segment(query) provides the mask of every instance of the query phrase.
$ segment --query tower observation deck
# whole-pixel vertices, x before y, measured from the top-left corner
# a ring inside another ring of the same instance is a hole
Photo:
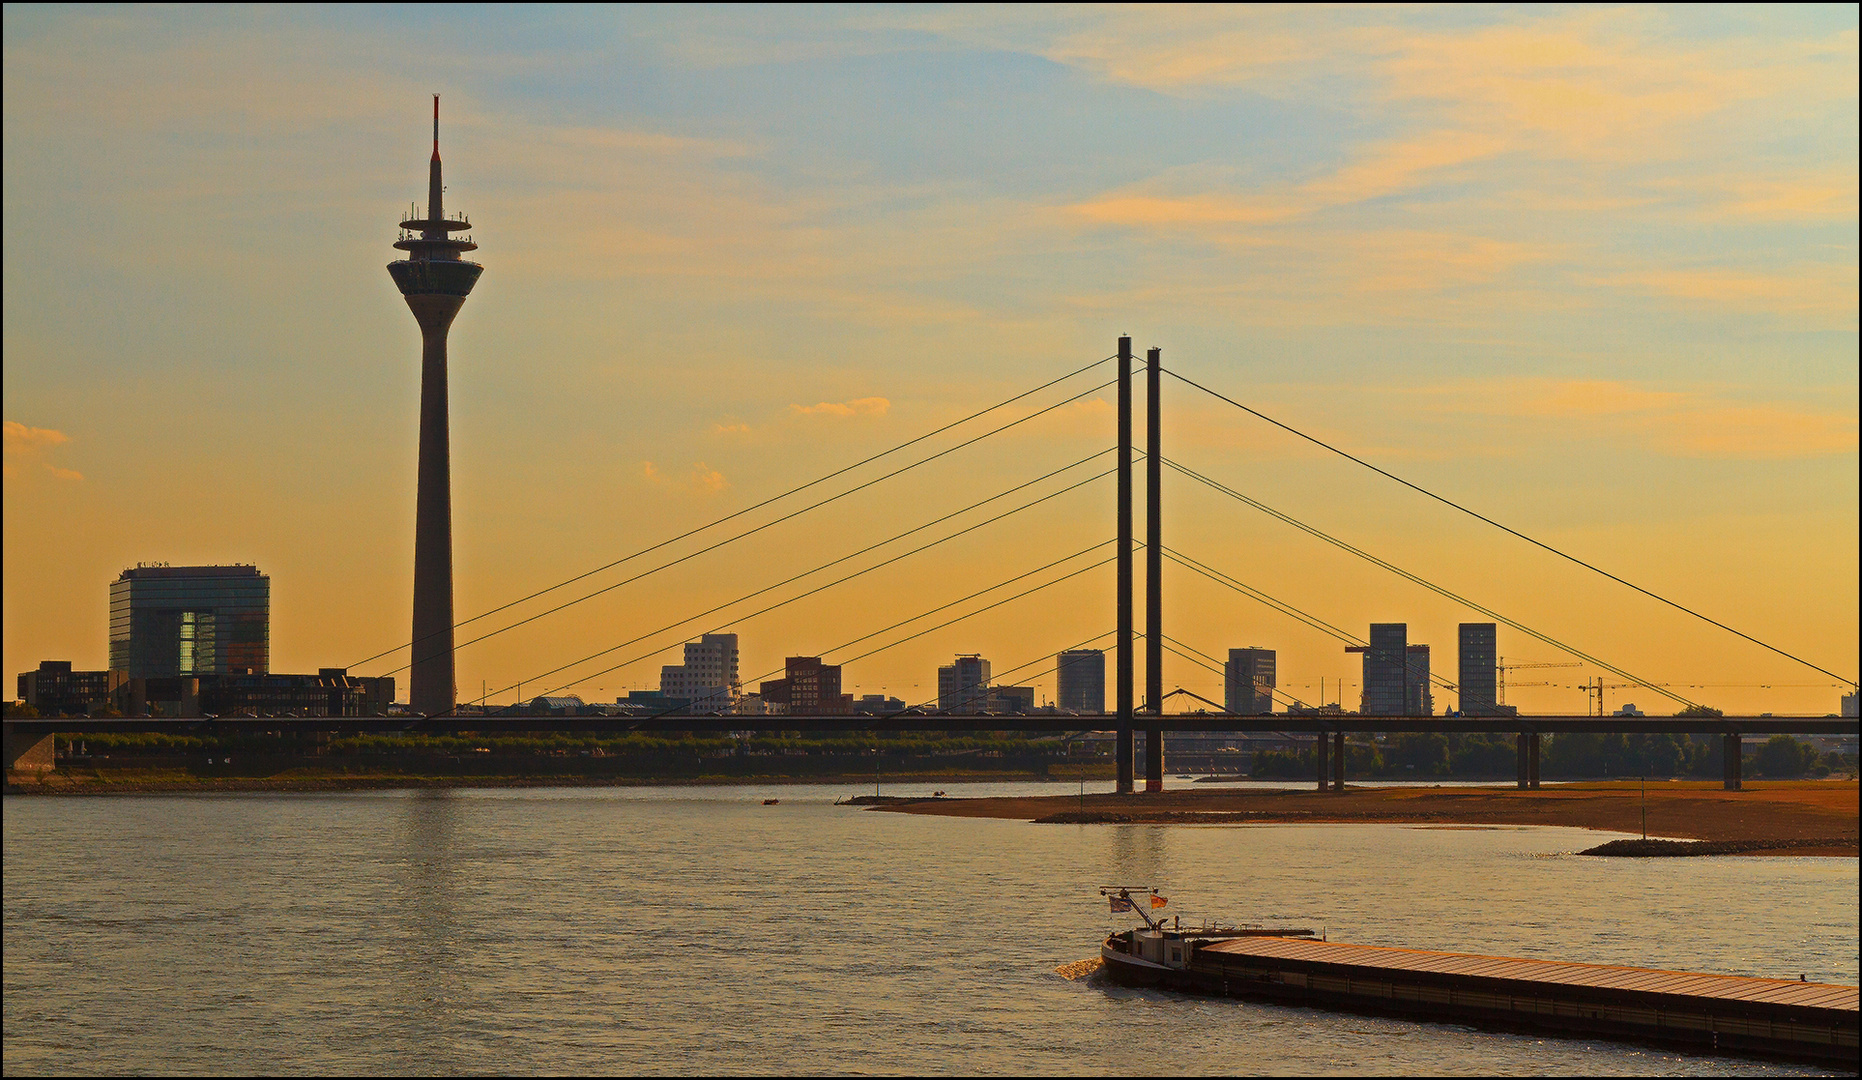
[[[450,458],[447,341],[450,326],[484,268],[459,256],[478,247],[470,238],[452,238],[472,227],[464,215],[449,219],[444,213],[441,157],[438,146],[439,98],[435,94],[433,151],[430,161],[429,196],[426,216],[412,213],[400,223],[401,234],[393,246],[408,253],[408,258],[390,263],[387,268],[421,328],[423,340],[410,695],[410,706],[415,713],[432,716],[451,713],[456,705],[450,504]]]

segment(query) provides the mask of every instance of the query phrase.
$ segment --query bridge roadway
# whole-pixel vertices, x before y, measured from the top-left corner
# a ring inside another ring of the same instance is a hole
[[[362,717],[6,718],[7,734],[167,732],[189,734],[283,731],[386,734],[391,733],[649,732],[792,731],[806,734],[848,732],[1017,730],[1044,734],[1117,729],[1120,720],[1115,714],[1059,714],[1003,715],[924,713],[885,715],[658,715],[653,717],[529,715],[512,713],[424,718],[410,716]],[[1525,715],[1514,717],[1240,714],[1193,713],[1156,715],[1138,713],[1134,726],[1171,732],[1258,731],[1316,734],[1435,732],[1537,734],[1573,733],[1768,734],[1859,734],[1859,719],[1833,716],[1726,716],[1720,717]]]
[[[160,732],[195,735],[252,732],[441,734],[468,731],[482,734],[569,731],[599,733],[655,732],[790,731],[804,733],[1015,730],[1044,734],[1117,729],[1120,717],[1107,714],[996,715],[904,713],[894,715],[654,716],[461,715],[428,718],[404,716],[370,717],[13,718],[4,721],[7,771],[53,767],[53,733]],[[1723,737],[1724,786],[1731,791],[1741,788],[1741,736],[1772,734],[1858,734],[1858,719],[1832,716],[1612,717],[1564,716],[1472,717],[1183,713],[1133,717],[1146,729],[1176,732],[1221,731],[1272,731],[1313,735],[1315,778],[1319,790],[1344,791],[1347,734],[1424,732],[1509,733],[1516,735],[1517,787],[1538,789],[1541,735],[1578,732],[1619,733],[1717,734]]]

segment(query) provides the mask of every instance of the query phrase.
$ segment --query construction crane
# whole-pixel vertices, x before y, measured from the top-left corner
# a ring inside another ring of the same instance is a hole
[[[1592,680],[1588,680],[1580,687],[1585,691],[1587,698],[1594,698],[1595,715],[1601,717],[1606,715],[1605,709],[1604,692],[1609,689],[1618,689],[1633,688],[1644,684],[1605,684],[1600,676]],[[1591,706],[1587,699],[1587,712]]]
[[[1511,669],[1581,667],[1582,662],[1526,662],[1509,665],[1505,663],[1504,657],[1500,657],[1496,663],[1497,677],[1497,704],[1506,704],[1506,672]],[[1519,687],[1528,684],[1514,684]]]

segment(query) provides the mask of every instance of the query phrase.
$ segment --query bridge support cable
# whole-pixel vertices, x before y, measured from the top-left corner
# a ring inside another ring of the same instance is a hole
[[[999,683],[1006,677],[1050,660],[1056,654],[1049,652],[1036,659],[993,674],[992,681]],[[939,700],[934,698],[907,707],[901,711],[882,715],[879,719],[895,719],[914,714],[914,710],[930,705]],[[1116,630],[1104,632],[1067,647],[1059,651],[1070,651],[1084,648],[1093,643],[1116,634]],[[1058,663],[1041,671],[1033,673],[1032,678],[1040,678],[1058,671]]]
[[[850,664],[918,638],[1026,597],[1114,561],[1115,557],[1110,557],[1072,571],[1064,575],[946,621],[937,625],[896,640],[887,644],[841,661],[842,665]]]
[[[933,698],[926,701],[906,706],[905,708],[895,712],[880,714],[872,714],[873,719],[882,721],[887,720],[892,720],[914,715],[924,715],[916,711],[934,703],[939,699]],[[1068,647],[1070,649],[1076,649],[1083,648],[1092,643],[1114,635],[1115,631],[1106,631]],[[997,677],[1006,676],[1012,674],[1025,668],[1031,667],[1048,659],[1048,654],[1036,660],[1025,663],[1014,668],[1007,669],[1001,672],[996,673]],[[675,708],[673,709],[668,709],[641,719],[642,723],[658,720],[677,713],[679,709]],[[781,674],[784,669],[775,669],[751,681],[757,681],[775,675]],[[1034,677],[1040,677],[1058,670],[1057,666],[1038,673]],[[821,655],[824,657],[837,650],[825,650]],[[1095,545],[1095,547],[1102,547],[1112,542],[1108,540],[1099,545]],[[1001,583],[983,591],[984,592],[990,591],[994,588],[1000,587]],[[904,622],[915,621],[916,618],[924,617],[922,614]],[[882,633],[885,631],[879,631],[872,635],[867,635],[867,637],[876,636],[877,633]],[[961,601],[954,601],[953,604],[963,602]],[[1038,570],[1028,572],[1033,573],[1038,572]],[[866,639],[854,639],[857,641]],[[902,623],[894,625],[904,625]],[[980,593],[971,595],[980,595]],[[1059,560],[1063,562],[1066,560]]]
[[[1410,572],[1266,505],[1176,462],[1167,460],[1165,464],[1180,473],[1324,541],[1446,598],[1507,625],[1549,645],[1691,708],[1702,708],[1698,704],[1657,684],[1634,675],[1576,647],[1560,641]]]
[[[1223,677],[1226,690],[1227,669],[1221,659],[1210,655],[1178,639],[1165,635],[1163,639],[1169,647],[1173,645],[1180,649],[1188,650],[1209,663],[1203,663],[1173,649],[1178,655]],[[1271,693],[1288,704],[1306,708],[1312,707],[1302,700],[1276,687],[1269,689]],[[1224,705],[1224,711],[1228,708]]]
[[[1109,452],[1109,447],[1053,471],[985,498],[960,509],[931,520],[801,573],[739,597],[729,603],[739,603],[886,546],[904,538],[967,513],[995,501],[1071,470]],[[1106,470],[1009,511],[974,524],[948,536],[867,569],[872,570],[952,539],[1102,478],[1111,474],[1111,470]],[[462,649],[537,619],[569,605],[565,604],[459,644],[455,649]],[[682,621],[692,621],[723,609],[715,608]],[[643,574],[600,590],[604,592],[640,578]],[[592,593],[571,603],[590,598],[599,593]],[[385,674],[394,674],[404,669],[398,668]],[[664,628],[673,630],[680,623]]]
[[[863,659],[1026,597],[1113,561],[1112,556],[1098,562],[1072,571],[1059,577],[923,630],[909,635],[841,662],[842,666]],[[544,692],[544,697],[589,680],[618,670],[638,661],[668,650],[679,643],[674,643],[653,651],[560,685]],[[1077,557],[1077,553],[1056,562],[1064,562]],[[1103,542],[1092,548],[1105,546]]]
[[[1842,676],[1810,661],[1759,639],[1537,539],[1498,522],[1482,514],[1374,465],[1343,450],[1271,417],[1173,371],[1167,371],[1172,377],[1277,427],[1404,486],[1559,557],[1788,659],[1839,680],[1854,691],[1858,680]]]
[[[1243,594],[1277,611],[1339,640],[1355,650],[1368,647],[1367,641],[1266,594],[1213,567],[1166,547],[1166,556],[1174,562]],[[1458,684],[1430,670],[1428,677],[1431,682],[1447,690],[1459,691]],[[1409,662],[1406,657],[1403,666],[1410,675],[1422,675],[1422,666]]]
[[[1016,582],[1061,565],[1088,553],[1111,544],[1113,540],[1106,540],[961,597],[827,649],[821,650],[818,655],[824,660],[838,652],[985,595]],[[778,667],[745,682],[757,682],[783,673],[785,669]],[[866,657],[891,646],[889,645],[840,662],[844,664]]]
[[[731,622],[739,622],[754,618],[852,580],[994,523],[1091,483],[1109,474],[1109,470],[1003,512],[930,542],[778,602],[762,609],[734,618]],[[544,680],[587,662],[678,628],[698,619],[720,612],[752,598],[811,575],[821,570],[920,530],[921,526],[847,556],[842,556],[772,585],[745,594],[719,605],[579,659],[495,691],[501,693],[526,683]],[[578,678],[546,692],[545,696],[558,690],[578,684],[670,649],[683,642],[674,642],[615,666]],[[1079,461],[1055,473],[1077,466]]]
[[[709,530],[717,526],[746,515],[898,452],[1080,375],[1113,359],[1108,357],[1074,370],[1040,385],[846,466],[677,535],[640,549],[613,561],[563,580],[453,624],[456,629],[527,602],[655,551]],[[842,494],[848,494],[897,475],[982,439],[1110,386],[1113,382],[1107,381],[1092,389],[956,446]],[[791,514],[685,557],[691,558],[795,516]],[[358,667],[419,643],[415,641],[385,650],[350,665]],[[829,498],[796,513],[803,513],[835,500]],[[669,566],[685,560],[681,559],[664,565]],[[662,565],[649,573],[666,568]]]
[[[1112,384],[1108,382],[937,453],[807,506],[621,580],[471,639],[455,647],[455,651],[533,622],[701,556],[890,479],[1103,389]]]

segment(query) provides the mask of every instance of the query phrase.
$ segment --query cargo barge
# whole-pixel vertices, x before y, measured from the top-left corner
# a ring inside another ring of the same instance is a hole
[[[1858,987],[1809,982],[1354,945],[1280,935],[1254,928],[1187,928],[1156,921],[1126,894],[1124,907],[1114,909],[1136,911],[1146,926],[1107,937],[1100,951],[1107,977],[1121,983],[1221,995],[1294,1005],[1568,1037],[1600,1037],[1645,1042],[1684,1050],[1814,1062],[1854,1071],[1858,1062]]]

